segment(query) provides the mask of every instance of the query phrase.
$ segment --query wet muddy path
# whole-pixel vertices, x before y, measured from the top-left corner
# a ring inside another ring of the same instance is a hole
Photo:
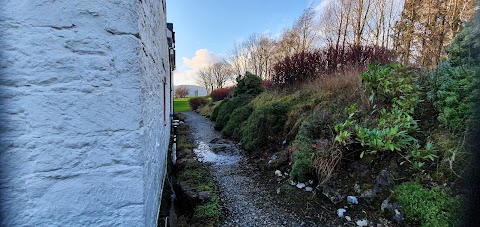
[[[272,188],[266,184],[257,180],[258,172],[234,142],[222,138],[220,133],[214,130],[212,122],[208,119],[195,113],[184,113],[186,117],[185,123],[190,126],[195,145],[194,152],[199,160],[207,164],[218,185],[222,202],[227,214],[223,226],[315,226],[314,223],[302,220],[303,218],[279,205],[271,195]]]

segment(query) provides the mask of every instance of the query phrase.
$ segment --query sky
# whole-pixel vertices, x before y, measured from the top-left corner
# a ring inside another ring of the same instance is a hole
[[[290,27],[306,8],[318,5],[321,0],[237,0],[169,0],[167,4],[167,21],[174,24],[177,68],[174,72],[174,85],[195,85],[195,80],[197,70],[228,56],[235,43],[240,43],[253,34],[269,34],[276,38],[286,28]]]

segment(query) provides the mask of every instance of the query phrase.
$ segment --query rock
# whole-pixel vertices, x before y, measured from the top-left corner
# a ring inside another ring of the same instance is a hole
[[[177,184],[178,189],[177,196],[178,200],[183,207],[185,208],[192,207],[199,203],[200,203],[199,195],[198,194],[195,190],[195,189],[190,186],[187,182],[181,181]]]
[[[344,217],[344,213],[346,212],[346,209],[341,208],[337,210],[337,213],[338,217]]]
[[[389,199],[386,199],[382,202],[381,207],[381,211],[384,212],[385,210],[389,210],[392,209],[392,205],[389,203]]]
[[[384,200],[381,205],[381,210],[382,212],[386,212],[392,215],[392,219],[397,222],[400,222],[404,220],[404,213],[399,204],[397,203],[395,203],[391,204],[388,198]]]
[[[212,144],[217,144],[223,139],[221,138],[216,138],[212,139],[209,143]]]
[[[280,194],[281,193],[281,189],[279,188],[277,188],[276,191],[277,194]]]
[[[360,220],[357,220],[356,222],[357,226],[364,227],[362,226],[367,226],[368,224],[368,220],[364,219]]]
[[[299,183],[295,185],[297,186],[296,187],[300,189],[304,188],[306,185],[303,183]]]
[[[209,191],[201,191],[203,192],[199,192],[198,195],[199,199],[201,203],[206,203],[210,201],[211,196]]]
[[[278,158],[276,154],[274,154],[270,159],[268,163],[269,164],[278,159]]]
[[[322,194],[334,204],[337,204],[343,200],[344,196],[343,196],[339,193],[331,188],[327,186],[323,186],[321,187],[322,191]]]
[[[287,151],[282,151],[274,153],[271,157],[270,157],[268,162],[267,163],[267,168],[272,169],[280,169],[281,166],[284,166],[288,164],[289,157]]]
[[[314,183],[314,181],[313,180],[309,180],[308,183],[309,185],[313,185]]]
[[[297,183],[291,180],[289,182],[290,185],[295,186]]]
[[[393,186],[393,181],[390,173],[386,170],[382,170],[376,178],[374,187],[363,192],[361,195],[362,198],[373,198],[383,190],[386,189],[391,188],[392,184]]]
[[[345,219],[349,222],[353,221],[352,220],[350,216],[345,216]]]
[[[376,191],[372,189],[369,189],[365,191],[361,194],[360,198],[361,197],[362,198],[372,198],[376,196]]]
[[[280,170],[276,170],[275,173],[276,176],[282,177],[283,176]]]
[[[396,222],[400,222],[404,220],[404,212],[400,209],[395,209],[394,212],[395,213],[393,218]]]
[[[222,143],[218,144],[210,144],[210,146],[211,150],[215,153],[222,152],[226,152],[230,151],[234,149],[232,146],[232,145],[225,143]]]
[[[358,204],[358,199],[354,196],[347,196],[347,202],[350,204]]]
[[[305,187],[305,190],[308,192],[312,192],[313,190],[313,188],[311,187]]]
[[[375,187],[379,189],[388,188],[393,184],[393,180],[390,172],[386,170],[382,170],[376,178],[375,183]]]

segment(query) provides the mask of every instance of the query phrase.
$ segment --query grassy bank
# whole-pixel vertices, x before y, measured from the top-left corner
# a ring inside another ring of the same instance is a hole
[[[181,215],[178,220],[178,226],[214,226],[220,223],[223,218],[218,194],[218,190],[210,173],[206,166],[202,163],[196,160],[193,150],[195,146],[190,134],[190,128],[186,125],[181,125],[176,128],[177,142],[176,151],[177,149],[177,163],[174,168],[174,173],[176,180],[176,191],[178,200],[178,204],[181,210]],[[184,120],[184,116],[180,114],[175,114],[175,119]],[[202,195],[209,195],[202,197]]]
[[[357,191],[375,191],[376,197],[364,206],[380,207],[385,199],[393,198],[402,205],[405,210],[407,222],[401,224],[421,224],[427,226],[434,222],[430,219],[444,213],[450,215],[454,219],[456,210],[452,207],[452,211],[434,211],[427,216],[418,216],[416,211],[406,201],[412,200],[408,196],[417,193],[438,195],[436,199],[453,204],[457,203],[460,198],[450,199],[452,192],[448,190],[439,192],[432,185],[454,185],[455,177],[454,170],[457,165],[462,166],[464,162],[454,147],[437,138],[456,137],[454,133],[444,129],[439,121],[421,113],[436,113],[427,97],[428,91],[422,89],[421,81],[417,80],[419,72],[406,69],[401,66],[393,65],[372,66],[364,73],[353,71],[323,77],[309,83],[290,88],[262,90],[260,80],[247,75],[244,87],[240,82],[231,96],[221,102],[201,108],[201,112],[215,121],[215,129],[221,131],[224,136],[240,141],[242,147],[260,163],[269,169],[270,158],[284,156],[289,158],[283,162],[288,164],[273,167],[289,172],[290,179],[295,182],[305,182],[312,181],[320,187],[333,187],[337,190],[360,196],[362,194],[352,190],[357,182],[360,187]],[[379,172],[388,173],[388,177],[399,180],[390,180],[386,189],[378,189]],[[417,187],[397,188],[405,183],[420,181],[424,183]],[[372,219],[378,219],[384,211],[372,210]],[[429,204],[429,200],[422,199],[415,202],[419,204]],[[363,171],[348,166],[362,166]],[[371,175],[371,177],[361,176],[362,173]]]
[[[189,103],[190,97],[185,97],[187,98],[175,98],[174,101],[174,111],[175,113],[186,112],[190,111],[190,107]]]

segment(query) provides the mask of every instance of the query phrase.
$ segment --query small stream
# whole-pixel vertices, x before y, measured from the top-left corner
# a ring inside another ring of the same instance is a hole
[[[214,165],[232,165],[239,162],[241,160],[241,156],[237,153],[237,154],[227,152],[223,149],[217,153],[214,152],[211,147],[213,144],[208,144],[204,141],[197,141],[197,147],[193,150],[196,155],[198,160],[205,163],[210,163]],[[218,144],[215,144],[216,145],[218,146]]]
[[[212,122],[208,119],[195,113],[189,112],[185,114],[186,118],[185,123],[190,126],[196,147],[194,150],[198,160],[207,164],[219,188],[221,200],[224,206],[228,211],[225,221],[222,226],[313,226],[313,224],[303,222],[300,218],[283,208],[276,205],[269,195],[268,190],[262,182],[258,182],[251,176],[257,172],[248,161],[234,142],[222,138],[220,133],[214,130]]]

